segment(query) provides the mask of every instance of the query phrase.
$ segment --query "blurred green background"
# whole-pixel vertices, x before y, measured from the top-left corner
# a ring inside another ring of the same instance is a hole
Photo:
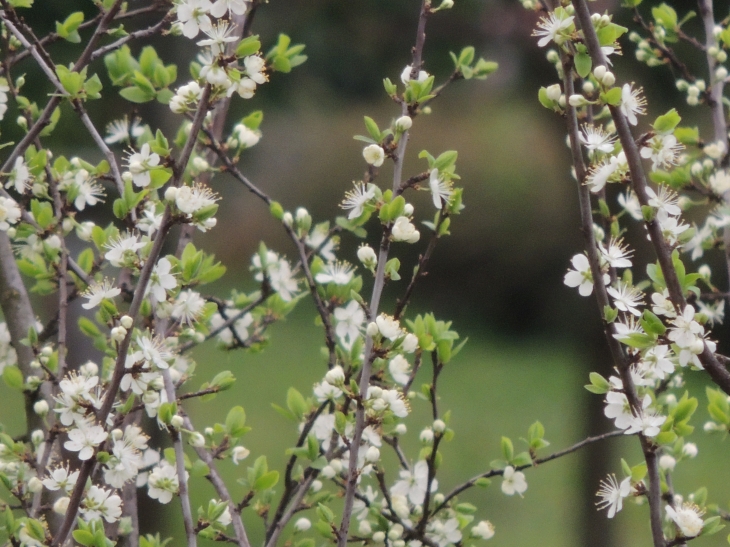
[[[612,426],[602,415],[602,402],[582,389],[590,369],[611,373],[594,299],[582,298],[561,283],[571,257],[582,250],[575,183],[570,176],[563,121],[538,105],[537,88],[557,81],[553,69],[530,36],[537,17],[513,1],[456,0],[455,9],[432,18],[428,23],[424,68],[442,82],[453,68],[448,53],[472,44],[483,57],[499,62],[501,68],[487,82],[456,82],[433,106],[433,113],[415,120],[404,175],[422,172],[426,163],[416,158],[419,151],[459,150],[457,170],[463,180],[466,209],[452,224],[453,235],[438,246],[427,277],[419,286],[409,313],[432,310],[439,319],[454,320],[454,328],[470,342],[443,373],[442,408],[452,410],[456,439],[444,447],[444,464],[439,477],[441,492],[485,469],[498,454],[502,434],[517,440],[537,418],[545,424],[550,453]],[[251,101],[234,100],[230,123],[259,108],[265,111],[262,142],[243,156],[241,170],[288,210],[306,206],[317,222],[335,217],[343,194],[363,174],[362,145],[351,137],[365,132],[361,117],[367,114],[384,126],[400,112],[381,89],[384,76],[396,81],[410,57],[419,5],[418,0],[274,0],[258,9],[253,27],[267,48],[281,31],[307,46],[308,61],[289,75],[275,74]],[[503,546],[649,546],[647,508],[630,505],[611,522],[593,507],[599,480],[609,472],[620,474],[620,454],[635,465],[641,457],[636,440],[619,438],[526,472],[529,487],[523,499],[501,495],[498,479],[488,490],[472,490],[462,498],[479,506],[478,518],[490,518],[498,531],[491,544]],[[262,354],[220,353],[207,346],[195,352],[199,367],[194,386],[226,367],[238,377],[237,387],[209,403],[192,402],[187,406],[198,428],[223,420],[227,407],[243,404],[253,431],[244,439],[252,457],[268,454],[270,465],[280,470],[297,431],[271,408],[271,402],[282,404],[290,385],[307,394],[325,370],[319,349],[323,338],[313,321],[315,310],[306,300],[287,321],[270,328],[272,344]],[[215,289],[222,297],[232,288],[254,288],[247,266],[260,241],[293,258],[294,250],[265,207],[231,179],[219,176],[212,185],[222,196],[218,228],[194,240],[228,265],[228,273]],[[710,500],[726,506],[730,492],[725,443],[700,431],[705,418],[702,374],[690,378],[702,403],[695,420],[700,458],[681,465],[674,481],[678,492],[686,494],[705,484],[710,488]],[[615,62],[619,80],[642,80],[654,115],[681,100],[668,69],[654,69],[646,82],[647,69],[633,62],[633,46],[624,40],[625,56]],[[94,14],[92,3],[81,0],[38,0],[25,17],[42,36],[74,9]],[[77,118],[66,108],[53,145],[55,152],[101,159]],[[164,517],[178,545],[182,533],[176,503],[163,507],[140,494],[143,527],[154,530]],[[159,42],[158,50],[164,61],[178,63],[181,85],[194,48],[182,37]],[[160,105],[144,105],[136,110],[154,127],[173,135],[180,120]],[[417,456],[419,429],[430,422],[424,403],[416,403],[406,443],[410,457]],[[28,74],[28,93],[43,104],[49,89],[30,60],[14,71]],[[134,109],[122,101],[114,106],[89,103],[89,111],[100,126]],[[7,422],[17,418],[20,398],[0,385],[1,417]],[[433,214],[428,193],[412,196],[419,221]],[[58,63],[78,56],[79,47],[60,43],[50,50]],[[402,249],[402,272],[410,271],[425,243]],[[214,493],[200,481],[193,484],[194,505],[205,503]],[[709,112],[684,108],[682,114],[691,122],[707,127]],[[261,522],[249,514],[245,519],[254,544],[262,540]],[[354,261],[359,240],[344,236],[342,257]],[[406,284],[402,281],[386,288],[385,309],[389,309]],[[80,338],[72,343],[70,360],[77,365],[87,360]],[[648,250],[641,228],[628,234],[639,255]],[[225,461],[220,467],[231,482],[244,472],[246,461],[238,468]],[[4,137],[17,136],[12,108],[3,124]],[[725,544],[725,534],[693,541],[700,547]],[[679,50],[701,74],[701,60],[688,50]],[[595,2],[594,11],[617,10],[616,2]],[[720,275],[722,264],[719,252],[706,260]],[[102,62],[93,65],[113,96]],[[672,2],[681,15],[695,6],[690,2]],[[717,330],[721,351],[727,346],[727,328]],[[39,302],[42,317],[54,311],[51,301]],[[22,422],[10,423],[11,433],[21,433]],[[380,182],[390,178],[388,165],[382,167]],[[699,31],[691,21],[684,30]],[[625,12],[617,20],[631,23]]]

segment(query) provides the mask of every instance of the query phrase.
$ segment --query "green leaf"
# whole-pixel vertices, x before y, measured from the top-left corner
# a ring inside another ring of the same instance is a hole
[[[228,433],[233,437],[241,437],[247,430],[245,426],[246,416],[244,409],[240,406],[234,406],[228,413],[225,423]]]
[[[665,114],[658,117],[654,122],[653,127],[656,132],[662,134],[669,134],[677,127],[681,120],[681,118],[675,109],[672,109]]]
[[[550,99],[548,96],[546,87],[540,87],[538,94],[538,98],[541,104],[546,108],[551,110],[554,109],[557,103]]]
[[[82,545],[86,547],[94,545],[94,535],[90,532],[86,530],[74,530],[72,534],[75,541]]]
[[[278,483],[279,477],[279,471],[274,470],[264,474],[257,479],[254,484],[252,488],[256,491],[262,491],[270,489],[274,487]]]
[[[622,88],[618,87],[614,87],[599,96],[604,103],[614,106],[618,106],[621,102],[622,98]]]
[[[381,133],[376,122],[371,118],[365,115],[364,118],[365,125],[372,138],[378,143],[381,139]]]
[[[302,420],[304,416],[309,410],[309,406],[303,396],[295,388],[291,387],[288,391],[287,396],[287,406],[294,416],[300,421]]]
[[[261,44],[258,35],[253,35],[247,37],[240,41],[237,47],[236,52],[237,57],[244,57],[255,54],[260,50]]]
[[[507,462],[511,462],[514,457],[514,449],[512,441],[507,437],[502,436],[501,441],[501,445],[502,453],[504,458]]]
[[[23,374],[17,366],[6,366],[3,370],[2,375],[3,379],[7,386],[13,389],[21,390],[23,388],[24,382]]]
[[[579,52],[575,56],[574,61],[576,70],[581,77],[582,78],[586,78],[590,74],[592,63],[590,56],[586,53]]]
[[[145,91],[140,88],[136,86],[131,86],[123,89],[119,92],[121,96],[131,102],[138,103],[143,103],[151,101],[156,97],[154,92]]]

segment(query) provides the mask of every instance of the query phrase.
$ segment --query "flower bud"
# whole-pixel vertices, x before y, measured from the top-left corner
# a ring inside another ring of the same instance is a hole
[[[243,460],[249,456],[250,452],[249,450],[242,446],[235,446],[232,452],[232,460],[235,465],[238,465],[239,461]]]
[[[706,264],[702,264],[698,269],[698,272],[704,279],[709,280],[711,277],[711,271],[710,267]]]
[[[182,428],[184,424],[184,420],[181,415],[176,414],[171,418],[170,425],[175,428],[178,429]]]
[[[374,250],[370,246],[366,245],[362,245],[357,252],[357,257],[365,267],[371,270],[374,270],[377,264],[377,256]]]
[[[715,76],[717,80],[723,80],[728,77],[728,72],[726,68],[722,66],[717,68],[715,72]]]
[[[658,463],[660,468],[664,471],[673,471],[675,467],[676,463],[675,458],[667,454],[661,456]]]
[[[381,397],[383,393],[383,389],[377,386],[372,386],[368,388],[368,398],[377,399]]]
[[[377,335],[379,331],[377,324],[374,322],[370,322],[366,328],[366,332],[368,336],[373,337]]]
[[[559,84],[554,84],[546,87],[546,93],[549,99],[556,102],[560,99],[562,92],[561,88]]]
[[[320,473],[323,478],[327,479],[331,479],[335,477],[337,473],[335,471],[330,465],[326,465],[328,466],[323,467]]]
[[[373,541],[377,543],[383,543],[385,539],[386,536],[384,532],[380,531],[376,532],[372,535],[372,537]]]
[[[34,446],[37,446],[41,444],[45,440],[45,436],[42,430],[38,429],[32,432],[31,436],[31,440]]]
[[[302,517],[295,522],[294,527],[297,532],[303,532],[309,530],[311,527],[311,523],[308,518]]]
[[[595,87],[591,81],[587,80],[586,79],[583,83],[582,88],[583,92],[587,94],[592,94],[595,89]]]
[[[68,509],[70,498],[68,497],[60,497],[53,505],[53,511],[58,514],[65,515]]]
[[[398,524],[394,524],[388,532],[387,536],[389,540],[393,541],[399,539],[402,535],[404,530],[402,525]]]
[[[686,99],[687,104],[691,106],[696,106],[699,104],[699,100],[697,96],[688,95]]]
[[[719,50],[716,56],[715,55],[716,60],[720,63],[725,63],[723,62],[727,61],[728,55],[727,57],[727,52],[723,50]]]
[[[207,171],[210,167],[209,163],[203,158],[201,157],[195,157],[193,160],[193,167],[198,171]]]
[[[193,432],[190,436],[189,441],[188,439],[189,444],[195,448],[201,448],[205,446],[205,438],[201,433],[197,432]]]
[[[613,86],[616,80],[615,76],[612,72],[608,71],[604,74],[604,75],[601,80],[604,86],[609,87]]]
[[[134,322],[132,317],[129,316],[129,315],[125,315],[120,318],[120,322],[121,326],[128,330],[132,327]]]
[[[394,433],[400,436],[400,435],[404,435],[407,431],[407,427],[404,423],[400,423],[394,428]]]
[[[454,0],[442,0],[442,1],[438,9],[439,10],[449,9],[453,8],[454,4]]]
[[[436,505],[440,505],[444,500],[444,494],[440,493],[438,493],[434,495],[434,502]]]
[[[345,374],[343,369],[339,364],[327,372],[325,376],[325,381],[330,384],[335,386],[342,385],[345,379]]]
[[[432,444],[433,442],[434,437],[434,433],[432,429],[428,428],[426,428],[421,432],[419,437],[420,441],[424,444]]]
[[[412,126],[412,118],[408,116],[402,116],[396,120],[395,125],[396,130],[402,132],[409,130]]]
[[[406,203],[404,207],[404,215],[409,217],[413,215],[414,211],[414,207],[411,203]]]
[[[359,522],[358,530],[358,534],[363,537],[365,537],[369,536],[372,532],[372,528],[368,520],[363,520]]]
[[[64,235],[65,235],[71,232],[74,227],[74,222],[73,220],[69,218],[65,218],[62,222],[62,228]]]
[[[579,107],[583,106],[588,103],[587,102],[585,98],[581,95],[579,94],[574,94],[569,97],[568,102],[571,106],[575,107]]]
[[[288,211],[283,214],[282,218],[282,222],[287,226],[291,227],[293,223],[293,215],[289,212]]]
[[[313,480],[310,486],[310,490],[312,493],[316,493],[320,491],[322,489],[323,485],[322,481],[318,480]]]
[[[704,340],[698,337],[691,343],[689,348],[690,352],[696,355],[701,354],[704,350]]]
[[[683,455],[688,456],[686,457],[692,458],[696,457],[698,453],[698,450],[696,444],[692,443],[687,443],[683,445],[682,451]]]
[[[92,361],[88,361],[80,367],[79,370],[83,375],[88,377],[97,375],[99,370],[98,365]]]
[[[433,422],[433,423],[432,427],[435,432],[439,433],[443,433],[446,429],[446,425],[444,421],[439,419],[438,419]]]
[[[329,463],[330,466],[334,469],[336,473],[340,473],[343,469],[344,467],[341,459],[332,459]]]
[[[119,327],[115,327],[111,329],[111,338],[115,341],[121,343],[127,335],[127,331],[124,327],[120,326]]]
[[[41,362],[37,359],[35,359],[30,362],[30,368],[35,369],[40,369],[42,366]]]
[[[370,446],[365,454],[365,460],[370,463],[376,463],[380,458],[380,452],[378,448],[374,446]]]
[[[166,190],[164,194],[164,199],[169,202],[174,202],[176,199],[178,192],[178,188],[174,186],[169,186]]]
[[[41,481],[41,480],[36,477],[32,477],[28,482],[28,490],[33,493],[35,493],[39,492],[43,489],[43,485]]]
[[[36,414],[42,417],[47,415],[49,411],[49,406],[46,400],[41,399],[33,405],[33,409]]]
[[[556,50],[552,49],[547,52],[546,57],[547,61],[553,64],[557,64],[560,60],[559,54],[558,54]]]
[[[606,73],[607,72],[607,68],[603,65],[598,65],[600,66],[595,67],[593,71],[593,74],[595,78],[599,81],[601,81]]]

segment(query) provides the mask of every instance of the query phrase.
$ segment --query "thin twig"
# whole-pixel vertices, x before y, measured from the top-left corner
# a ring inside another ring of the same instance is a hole
[[[181,432],[175,429],[170,429],[170,434],[172,438],[175,455],[175,463],[178,479],[178,493],[181,503],[184,526],[187,540],[188,547],[197,547],[197,539],[189,495],[187,477],[187,472],[185,468],[184,455]],[[161,371],[168,400],[175,400],[175,388],[168,368]]]

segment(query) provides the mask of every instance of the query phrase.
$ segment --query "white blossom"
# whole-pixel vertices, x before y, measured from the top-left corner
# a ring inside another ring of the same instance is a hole
[[[596,495],[601,499],[596,504],[599,510],[608,508],[608,518],[613,518],[617,512],[621,511],[623,506],[623,499],[627,497],[631,494],[631,478],[627,477],[619,484],[615,476],[611,473],[606,480],[601,481],[600,487]]]
[[[430,171],[429,182],[429,186],[432,196],[433,204],[438,210],[442,210],[443,203],[449,204],[453,191],[451,182],[440,176],[438,169],[434,169]]]
[[[78,423],[76,428],[70,430],[68,433],[69,440],[64,443],[64,447],[68,450],[74,452],[79,452],[78,457],[82,461],[90,459],[93,455],[96,447],[107,439],[107,434],[102,426]]]
[[[526,482],[524,473],[517,471],[512,466],[508,466],[504,469],[503,480],[501,485],[501,489],[504,494],[511,496],[516,493],[521,496],[526,491],[528,486]]]
[[[414,505],[419,505],[423,504],[428,486],[428,476],[429,472],[428,463],[424,460],[420,460],[413,466],[412,471],[402,469],[399,473],[400,480],[396,482],[390,490],[392,495],[406,496]],[[431,484],[430,492],[435,492],[438,488],[438,482],[434,479]]]
[[[197,321],[202,313],[205,305],[205,300],[195,291],[190,289],[180,292],[173,305],[171,313],[172,317],[176,319],[182,324],[191,325]]]
[[[621,112],[626,116],[631,125],[637,125],[638,122],[637,115],[641,115],[645,114],[645,108],[646,102],[641,93],[642,93],[641,89],[633,89],[631,84],[626,83],[622,88],[622,94],[620,108]]]
[[[401,355],[397,355],[389,361],[388,369],[395,382],[401,385],[405,385],[410,379],[410,363]]]
[[[345,199],[340,206],[344,209],[352,209],[348,215],[349,220],[360,217],[363,214],[365,205],[375,198],[375,186],[371,184],[366,185],[362,183],[354,183],[354,189],[349,191],[345,195]]]
[[[211,28],[211,21],[209,15],[212,5],[209,0],[182,0],[178,5],[177,10],[178,20],[183,26],[183,35],[188,38],[195,38],[202,29],[204,31]]]
[[[145,143],[141,148],[139,152],[132,153],[128,159],[128,167],[129,171],[132,175],[132,179],[134,184],[139,187],[147,187],[151,182],[151,178],[150,171],[159,164],[160,159],[159,155],[151,151],[149,143]],[[191,2],[196,0],[187,0]]]
[[[701,532],[704,525],[702,518],[703,512],[698,506],[692,503],[686,502],[681,505],[674,508],[668,505],[665,508],[667,515],[676,525],[682,536],[689,538],[698,536]]]
[[[331,262],[325,265],[322,271],[315,275],[315,282],[322,284],[333,283],[336,285],[346,285],[353,279],[353,271],[352,267],[349,263],[337,261],[335,262]]]
[[[12,225],[16,224],[22,215],[20,208],[16,201],[11,198],[7,198],[0,196],[0,231],[7,231],[10,227]]]
[[[22,194],[24,193],[26,189],[30,187],[31,174],[28,167],[25,162],[23,157],[18,157],[15,161],[14,166],[5,185],[6,188],[14,188],[17,193]]]
[[[99,306],[104,299],[112,299],[121,294],[121,289],[113,286],[111,281],[106,279],[100,283],[92,283],[82,295],[83,297],[88,299],[88,302],[82,304],[82,308],[89,310]]]
[[[165,504],[169,503],[172,499],[173,494],[177,494],[179,487],[179,479],[175,468],[165,460],[161,460],[160,464],[152,470],[148,478],[148,494],[150,498],[157,499],[160,503]]]
[[[420,238],[420,233],[411,222],[409,218],[405,216],[401,216],[396,219],[391,230],[391,234],[393,241],[403,241],[409,243],[416,243]]]
[[[112,494],[112,491],[92,485],[87,492],[85,497],[79,510],[87,521],[99,518],[103,518],[107,523],[114,523],[122,516],[122,499],[116,494]]]
[[[371,144],[363,149],[363,156],[366,162],[371,165],[375,167],[380,167],[384,163],[385,155],[384,151],[382,147],[376,144]]]
[[[533,36],[539,36],[538,47],[545,47],[551,40],[558,45],[563,43],[565,38],[573,24],[574,16],[569,16],[565,10],[557,10],[550,13],[548,16],[542,17],[538,23],[538,30],[533,31]]]

